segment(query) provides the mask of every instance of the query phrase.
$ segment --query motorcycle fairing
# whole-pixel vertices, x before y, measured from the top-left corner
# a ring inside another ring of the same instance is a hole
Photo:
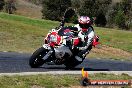
[[[55,52],[55,57],[61,59],[66,55],[68,55],[67,58],[71,57],[72,56],[72,52],[70,51],[69,47],[65,46],[66,45],[62,45],[57,48],[54,48]],[[65,57],[65,59],[66,59],[66,58]]]
[[[99,36],[96,35],[93,40],[92,46],[93,44],[94,47],[99,44],[101,43],[97,41],[99,41]]]
[[[45,39],[45,43],[48,44],[53,47],[56,45],[60,45],[62,42],[62,38],[59,34],[58,36],[58,31],[54,29],[55,30],[51,29],[53,30],[49,33],[48,34],[46,38]]]
[[[60,36],[70,36],[68,35],[77,36],[78,34],[78,28],[76,27],[70,26],[66,26],[68,27],[64,27],[59,30],[58,33]]]

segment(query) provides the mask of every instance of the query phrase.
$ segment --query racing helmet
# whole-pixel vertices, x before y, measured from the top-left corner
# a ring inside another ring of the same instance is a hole
[[[80,16],[78,20],[79,25],[82,29],[83,32],[86,32],[91,24],[91,21],[89,17],[87,16]]]

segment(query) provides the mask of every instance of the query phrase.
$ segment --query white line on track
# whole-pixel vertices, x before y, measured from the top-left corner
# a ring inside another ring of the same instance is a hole
[[[0,76],[11,76],[18,75],[22,76],[27,75],[32,75],[45,74],[58,75],[72,74],[79,74],[77,75],[81,74],[81,71],[49,71],[47,72],[27,72],[13,73],[0,73]],[[118,75],[125,74],[129,74],[127,75],[132,76],[132,71],[88,71],[88,75],[89,74],[101,73],[112,74]]]

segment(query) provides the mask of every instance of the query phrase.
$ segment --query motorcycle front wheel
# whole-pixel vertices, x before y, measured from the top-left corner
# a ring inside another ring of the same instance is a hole
[[[47,50],[42,47],[38,49],[32,54],[32,55],[29,60],[29,64],[32,68],[36,68],[42,66],[44,64],[44,60],[42,58],[47,54],[48,50]]]

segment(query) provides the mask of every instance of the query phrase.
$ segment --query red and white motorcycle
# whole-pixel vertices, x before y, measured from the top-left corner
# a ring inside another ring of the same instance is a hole
[[[45,39],[44,38],[45,43],[42,47],[36,50],[32,55],[29,61],[29,65],[33,68],[36,68],[42,66],[45,62],[45,64],[51,62],[55,64],[56,65],[60,65],[64,64],[66,67],[66,68],[70,69],[73,68],[79,64],[80,64],[84,61],[81,62],[75,59],[75,55],[81,51],[78,48],[79,42],[80,44],[80,39],[77,37],[78,29],[74,27],[70,26],[68,27],[61,27],[57,29],[52,29],[47,35]],[[96,46],[98,43],[98,36],[95,36],[95,38],[92,44],[92,46]],[[63,21],[62,23],[64,23]]]

